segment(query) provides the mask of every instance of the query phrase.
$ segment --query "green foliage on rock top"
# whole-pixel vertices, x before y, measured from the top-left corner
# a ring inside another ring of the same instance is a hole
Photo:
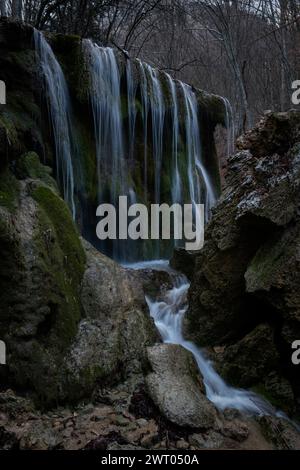
[[[40,163],[39,156],[34,152],[29,152],[22,155],[17,163],[16,170],[17,176],[21,179],[31,178],[32,179],[38,179],[42,181],[51,188],[58,193],[57,183],[52,176],[52,169]]]

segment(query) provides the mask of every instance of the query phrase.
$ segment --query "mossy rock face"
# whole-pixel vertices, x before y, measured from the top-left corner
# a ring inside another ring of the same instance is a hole
[[[66,76],[67,81],[70,87],[72,93],[78,102],[82,104],[87,104],[89,96],[89,79],[82,45],[82,41],[80,37],[75,35],[67,35],[57,34],[55,35],[49,35],[49,40]]]
[[[111,384],[130,374],[141,374],[146,354],[146,347],[158,341],[155,326],[147,311],[142,283],[139,283],[135,272],[130,274],[111,260],[98,252],[90,245],[80,239],[68,208],[60,196],[49,173],[49,168],[43,166],[35,153],[31,152],[19,158],[15,170],[19,179],[7,168],[0,176],[0,193],[6,196],[0,204],[0,336],[7,344],[7,369],[1,368],[1,379],[4,384],[31,393],[39,406],[47,407],[64,402],[73,403],[91,395],[97,383]]]
[[[204,247],[195,257],[195,264],[189,296],[189,308],[184,320],[185,334],[201,346],[224,347],[225,351],[220,371],[230,383],[243,387],[263,385],[271,395],[280,399],[285,396],[291,411],[294,392],[296,405],[300,392],[299,372],[291,361],[291,345],[300,335],[299,255],[300,231],[299,205],[300,185],[300,113],[291,111],[287,113],[270,113],[255,128],[240,139],[239,146],[242,150],[229,158],[226,179],[223,193],[213,212],[212,218],[206,229]],[[274,374],[275,379],[269,380],[270,374]]]
[[[70,282],[73,287],[78,288],[82,277],[85,261],[85,255],[75,225],[72,220],[71,215],[66,205],[59,196],[55,194],[52,190],[44,186],[40,186],[32,191],[32,196],[38,203],[40,211],[40,221],[42,225],[45,221],[46,217],[53,227],[59,246],[64,257],[64,262],[65,270],[69,277]]]
[[[2,127],[6,140],[5,146],[1,145],[0,152],[0,157],[4,159],[12,161],[29,149],[33,149],[42,154],[44,138],[40,124],[42,112],[39,92],[41,86],[38,80],[34,47],[33,34],[33,28],[20,22],[15,22],[1,18],[0,23],[0,79],[6,83],[7,104],[0,107],[0,130]]]
[[[68,391],[68,397],[72,399],[85,396],[92,391],[96,383],[115,383],[128,374],[141,373],[143,364],[146,360],[146,348],[156,342],[158,338],[155,326],[147,311],[142,283],[134,273],[130,273],[110,259],[97,251],[87,242],[83,241],[87,257],[86,269],[84,273],[81,289],[81,299],[85,317],[80,322],[77,334],[72,344],[66,359],[65,387]]]
[[[0,23],[0,44],[8,46],[13,49],[18,49],[22,46],[29,47],[33,48],[32,40],[33,32],[33,27],[21,21],[9,18],[1,18]]]
[[[18,181],[12,173],[7,169],[0,173],[0,207],[3,207],[7,209],[11,212],[15,211],[18,204],[19,185]]]
[[[267,324],[261,324],[238,342],[225,348],[223,352],[217,355],[217,368],[222,377],[229,383],[237,387],[244,387],[251,388],[269,400],[276,406],[287,411],[293,409],[293,402],[294,398],[291,386],[288,381],[275,372],[280,362],[280,356],[276,346],[274,331],[272,327]]]
[[[22,389],[32,389],[39,404],[50,404],[66,397],[62,385],[64,378],[62,363],[66,352],[77,332],[77,326],[82,314],[80,298],[80,286],[85,264],[85,255],[75,226],[68,208],[56,192],[44,184],[42,180],[50,178],[48,169],[42,167],[34,154],[29,154],[22,160],[24,175],[32,177],[18,182],[8,170],[2,177],[8,184],[0,186],[6,190],[5,204],[0,205],[0,252],[2,261],[0,268],[1,301],[0,312],[0,337],[7,343],[8,364],[5,381]],[[41,179],[31,179],[34,175]],[[6,191],[9,184],[10,192]]]
[[[24,179],[28,178],[40,180],[56,192],[58,193],[58,189],[56,181],[52,178],[52,169],[40,163],[39,156],[34,152],[29,152],[22,155],[17,162],[15,172],[19,179]]]

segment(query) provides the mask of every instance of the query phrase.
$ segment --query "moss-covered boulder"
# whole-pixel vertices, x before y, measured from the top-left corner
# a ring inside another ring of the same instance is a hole
[[[96,384],[112,384],[131,374],[141,374],[145,362],[147,346],[154,344],[158,339],[154,324],[149,314],[144,295],[144,281],[140,281],[136,273],[121,267],[80,238],[69,209],[61,197],[49,168],[42,165],[36,153],[30,152],[21,156],[14,167],[7,167],[0,174],[0,338],[7,343],[7,366],[1,368],[2,386],[9,385],[32,394],[38,404],[48,407],[58,402],[74,403],[82,398],[91,396]]]
[[[66,376],[69,397],[85,396],[87,392],[92,391],[96,383],[111,383],[116,382],[129,374],[141,373],[146,360],[146,348],[158,340],[156,329],[147,307],[142,283],[135,274],[130,272],[96,250],[87,242],[83,240],[83,244],[87,255],[87,261],[81,288],[81,300],[84,312],[84,316],[79,325],[78,332],[66,359]]]
[[[40,400],[48,402],[56,400],[60,396],[61,364],[66,351],[77,331],[77,325],[81,317],[80,286],[85,264],[85,255],[75,226],[69,211],[64,202],[53,188],[56,182],[52,181],[52,187],[45,185],[44,180],[50,180],[49,171],[36,162],[36,157],[32,154],[24,158],[24,165],[31,163],[27,169],[29,174],[36,177],[19,180],[7,169],[0,177],[0,251],[2,260],[0,270],[1,299],[0,304],[0,337],[7,343],[7,367],[5,380],[23,389],[33,389]]]

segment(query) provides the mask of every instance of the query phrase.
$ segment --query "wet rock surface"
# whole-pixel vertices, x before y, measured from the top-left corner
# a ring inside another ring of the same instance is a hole
[[[91,245],[80,238],[68,208],[60,196],[50,169],[41,164],[37,154],[31,152],[21,157],[13,172],[9,167],[0,176],[0,254],[1,258],[0,275],[0,338],[6,342],[8,366],[0,370],[2,384],[16,386],[20,390],[31,391],[39,405],[48,407],[61,401],[75,402],[84,397],[90,397],[97,382],[118,382],[126,376],[141,371],[146,358],[146,347],[157,342],[159,338],[145,302],[144,282],[134,272],[124,269],[94,249]]]
[[[299,409],[300,384],[298,371],[291,361],[291,343],[300,337],[300,301],[299,294],[300,272],[299,268],[300,224],[299,212],[300,198],[300,112],[292,111],[287,113],[267,113],[256,127],[237,141],[237,153],[228,159],[226,179],[222,196],[213,211],[213,215],[205,234],[206,241],[203,250],[195,255],[195,264],[189,296],[189,309],[185,318],[185,335],[201,346],[211,346],[223,352],[215,355],[215,359],[224,378],[241,386],[254,386],[276,405],[292,413]]]
[[[147,375],[146,380],[147,389],[150,396],[161,412],[168,420],[180,426],[194,428],[200,428],[205,429],[213,427],[215,419],[215,409],[205,396],[205,391],[203,380],[191,353],[187,351],[178,345],[162,344],[148,348],[148,358],[150,365],[152,371]]]

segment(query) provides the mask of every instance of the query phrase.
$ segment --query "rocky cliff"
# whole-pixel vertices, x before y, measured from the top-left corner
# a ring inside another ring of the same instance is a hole
[[[292,350],[291,345],[293,341],[300,338],[300,301],[299,294],[300,272],[299,268],[300,226],[299,212],[300,194],[300,116],[298,111],[286,113],[267,113],[258,125],[247,134],[238,139],[236,154],[231,156],[227,163],[227,173],[223,193],[213,213],[212,219],[206,230],[206,240],[204,248],[194,259],[195,267],[190,276],[192,280],[189,297],[190,307],[186,318],[185,329],[187,336],[201,346],[210,346],[214,348],[214,356],[220,372],[231,383],[238,386],[252,387],[264,394],[276,404],[290,411],[299,409],[300,386],[298,369],[291,361]],[[177,264],[184,264],[177,255]]]

